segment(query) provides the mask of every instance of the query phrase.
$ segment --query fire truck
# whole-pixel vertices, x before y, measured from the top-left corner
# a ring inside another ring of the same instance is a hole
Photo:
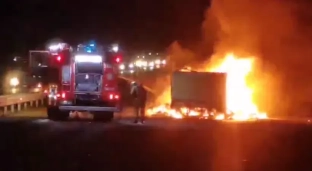
[[[51,54],[51,57],[57,67],[58,67],[59,81],[57,88],[57,95],[53,98],[49,98],[47,113],[49,119],[54,120],[63,120],[69,118],[69,113],[76,112],[88,112],[94,115],[94,119],[109,121],[114,118],[114,112],[121,112],[121,95],[118,86],[118,65],[121,60],[121,58],[119,54],[115,52],[111,52],[101,47],[96,46],[93,42],[87,45],[81,44],[76,47],[78,48],[64,48],[71,53],[59,53],[63,51],[61,50],[57,53]]]

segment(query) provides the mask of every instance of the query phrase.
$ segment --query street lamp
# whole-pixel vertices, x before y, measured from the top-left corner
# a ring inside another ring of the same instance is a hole
[[[19,83],[19,82],[18,78],[14,77],[10,79],[10,84],[11,86],[15,87],[20,84]]]

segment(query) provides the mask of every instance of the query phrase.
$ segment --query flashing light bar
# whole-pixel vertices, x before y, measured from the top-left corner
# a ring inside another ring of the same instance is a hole
[[[49,48],[49,50],[54,51],[59,50],[57,49],[61,49],[61,45],[59,44],[55,45],[51,45]]]
[[[113,45],[112,49],[114,52],[118,52],[119,50],[119,48],[117,44]]]
[[[81,63],[82,62],[86,62],[97,63],[101,63],[102,61],[102,56],[98,55],[76,55],[75,58],[75,62]]]
[[[58,44],[53,44],[49,46],[49,50],[52,51],[56,51],[64,49],[65,45],[65,43],[56,43]]]

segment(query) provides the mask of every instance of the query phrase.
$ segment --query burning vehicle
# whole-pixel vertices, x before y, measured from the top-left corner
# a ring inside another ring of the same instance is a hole
[[[232,53],[230,53],[225,56],[224,61],[217,65],[206,67],[196,70],[192,70],[190,67],[186,69],[185,68],[174,72],[171,77],[171,84],[162,101],[170,102],[170,105],[164,104],[154,107],[148,109],[147,112],[151,117],[158,114],[164,114],[174,118],[180,119],[188,117],[196,117],[204,119],[210,119],[221,120],[230,119],[235,120],[266,119],[268,114],[259,111],[257,106],[252,99],[253,91],[247,84],[246,78],[251,71],[253,63],[253,58],[238,58]]]

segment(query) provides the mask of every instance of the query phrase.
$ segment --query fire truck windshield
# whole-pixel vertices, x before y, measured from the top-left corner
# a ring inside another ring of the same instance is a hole
[[[80,83],[98,83],[101,78],[101,75],[99,74],[77,74],[76,77],[76,81]]]
[[[103,74],[103,65],[100,63],[76,63],[76,72],[79,73],[90,73]]]

